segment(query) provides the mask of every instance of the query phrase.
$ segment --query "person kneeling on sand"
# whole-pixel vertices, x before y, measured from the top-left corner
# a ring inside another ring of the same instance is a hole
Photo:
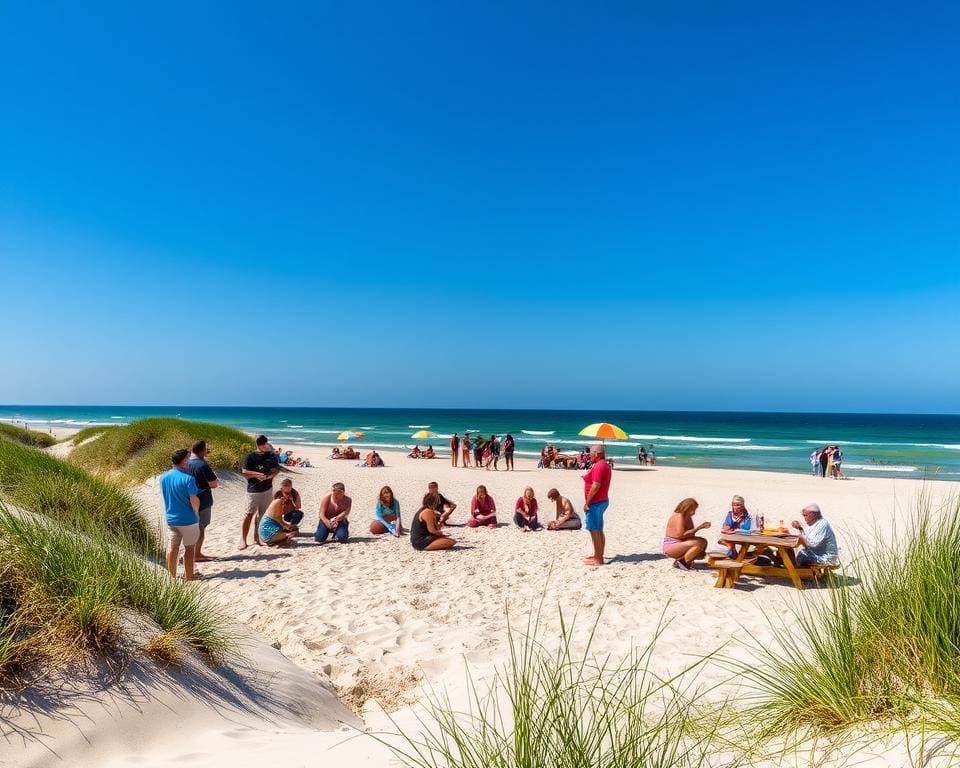
[[[299,532],[298,526],[287,522],[284,518],[285,500],[276,497],[270,504],[261,520],[259,531],[260,540],[263,545],[270,546],[278,546],[293,543],[293,539]]]
[[[280,488],[274,495],[274,500],[281,500],[283,507],[283,520],[288,523],[298,527],[303,518],[302,504],[300,495],[297,490],[293,488],[293,483],[290,478],[286,478],[280,483]]]
[[[445,525],[455,509],[457,505],[444,497],[439,491],[438,485],[435,481],[428,484],[428,492],[424,495],[421,506],[425,507],[429,507],[439,514],[438,525]]]
[[[440,529],[436,510],[428,506],[424,506],[414,515],[410,528],[410,540],[413,548],[419,551],[430,551],[451,549],[456,543],[454,539],[442,533]]]
[[[484,526],[491,528],[497,528],[496,507],[494,499],[487,492],[486,486],[479,485],[474,496],[471,501],[470,516],[466,523],[467,526],[473,528]]]
[[[798,521],[792,521],[792,527],[800,531],[799,542],[802,548],[797,554],[796,558],[798,565],[809,565],[816,564],[839,565],[838,548],[835,534],[830,525],[822,516],[821,510],[817,504],[810,504],[802,509],[802,514],[806,527]]]
[[[375,535],[390,534],[397,537],[401,536],[403,531],[400,519],[400,507],[399,502],[395,497],[390,486],[385,486],[381,489],[375,509],[376,520],[370,524],[370,532]]]
[[[541,526],[537,517],[538,505],[533,488],[528,486],[524,491],[522,496],[518,498],[515,507],[514,522],[523,532],[540,530]]]
[[[321,501],[318,526],[314,536],[315,540],[323,544],[332,533],[336,542],[345,543],[349,535],[348,517],[352,506],[352,499],[345,495],[345,487],[343,483],[337,482],[333,484],[331,492],[324,496]]]
[[[674,567],[682,570],[691,571],[693,562],[697,559],[703,557],[707,547],[707,541],[704,537],[695,536],[698,532],[711,526],[710,522],[705,522],[694,526],[693,517],[698,507],[698,502],[692,498],[686,498],[679,503],[669,518],[666,528],[662,545],[662,550],[665,555],[675,560]]]
[[[554,520],[547,521],[547,530],[577,530],[581,528],[581,521],[569,499],[560,495],[556,488],[551,488],[547,494],[547,498],[555,503],[556,507],[556,515]]]
[[[199,519],[200,499],[195,477],[189,473],[188,464],[190,453],[185,449],[179,449],[172,454],[171,460],[173,468],[161,476],[160,483],[170,537],[167,552],[167,566],[171,577],[176,579],[181,542],[184,548],[184,580],[189,581],[200,575],[194,573],[195,546],[200,536]]]

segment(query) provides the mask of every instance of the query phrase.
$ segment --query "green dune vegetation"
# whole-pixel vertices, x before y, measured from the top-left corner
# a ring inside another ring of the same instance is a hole
[[[171,580],[160,562],[158,531],[145,519],[134,500],[109,480],[92,476],[76,466],[34,449],[0,440],[0,689],[28,685],[36,675],[46,675],[98,657],[121,662],[124,654],[141,652],[170,663],[192,649],[216,664],[232,651],[233,639],[224,616],[195,584]]]
[[[47,433],[28,429],[9,424],[4,422],[0,422],[0,440],[5,440],[19,443],[25,445],[37,447],[48,447],[54,445],[57,441],[53,436]]]
[[[99,437],[77,447],[70,455],[70,461],[94,474],[107,477],[122,483],[139,483],[170,468],[170,455],[178,448],[187,448],[198,439],[205,439],[211,448],[206,460],[214,467],[238,471],[246,453],[255,447],[252,438],[237,429],[209,423],[188,421],[171,418],[152,418],[133,422],[129,425],[104,427]]]
[[[116,428],[116,425],[96,425],[82,429],[68,438],[72,445],[76,446],[83,442],[108,430]]]

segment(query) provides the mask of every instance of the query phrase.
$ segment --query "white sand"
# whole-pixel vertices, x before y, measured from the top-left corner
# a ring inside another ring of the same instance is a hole
[[[348,700],[374,698],[407,726],[413,722],[406,704],[423,695],[416,682],[422,676],[462,697],[464,661],[482,676],[505,657],[506,610],[520,626],[545,594],[543,630],[547,637],[558,633],[557,604],[582,617],[577,636],[581,643],[600,606],[604,609],[592,650],[617,656],[648,642],[662,618],[666,625],[654,656],[657,671],[678,670],[695,658],[735,639],[750,645],[771,645],[774,632],[765,614],[782,616],[795,601],[822,599],[816,590],[797,591],[787,583],[754,582],[736,590],[716,590],[713,572],[678,573],[659,552],[666,518],[679,500],[692,495],[701,503],[699,519],[713,521],[707,537],[714,542],[733,493],[745,495],[748,508],[772,521],[797,519],[803,505],[816,500],[838,532],[844,558],[858,541],[871,536],[875,525],[887,531],[898,513],[897,502],[908,507],[924,486],[938,499],[958,491],[958,484],[872,478],[835,481],[799,475],[723,470],[624,467],[614,472],[607,526],[609,565],[590,569],[580,563],[590,548],[586,531],[522,533],[511,526],[513,505],[525,486],[532,485],[541,504],[541,522],[552,516],[545,493],[552,485],[578,503],[584,488],[578,471],[536,469],[532,461],[518,460],[515,473],[451,468],[448,459],[410,460],[399,454],[383,454],[388,467],[371,469],[323,458],[326,448],[310,452],[315,467],[289,472],[304,500],[304,532],[315,527],[320,498],[333,481],[342,480],[354,502],[350,544],[317,544],[305,536],[294,550],[254,548],[237,552],[244,488],[241,479],[227,476],[215,495],[213,519],[205,549],[222,559],[202,566],[206,585],[239,621],[246,623],[303,668],[329,677]],[[274,765],[386,765],[388,751],[365,737],[331,749],[343,736],[306,730],[299,724],[286,729],[266,728],[242,743],[202,720],[196,721],[191,765],[261,765],[267,745]],[[459,504],[452,522],[463,523],[476,485],[484,482],[497,502],[501,525],[498,530],[451,528],[461,546],[447,553],[414,552],[407,537],[371,536],[368,529],[379,487],[391,484],[408,520],[433,478],[447,497]],[[160,489],[151,481],[138,492],[152,514],[161,514]],[[379,705],[370,701],[363,713],[369,727],[386,727]],[[174,763],[172,752],[152,748],[143,765]],[[728,674],[715,665],[700,673],[704,685],[727,680]]]

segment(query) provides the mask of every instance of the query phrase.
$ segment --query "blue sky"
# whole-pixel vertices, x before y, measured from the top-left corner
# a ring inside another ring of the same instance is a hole
[[[960,48],[960,6],[948,3],[817,3],[790,10],[768,3],[482,3],[201,4],[23,4],[0,9],[0,264],[7,323],[0,403],[74,403],[554,407],[960,412]]]

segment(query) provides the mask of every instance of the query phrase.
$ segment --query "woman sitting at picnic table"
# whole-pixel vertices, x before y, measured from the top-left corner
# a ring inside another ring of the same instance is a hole
[[[739,495],[734,495],[731,504],[731,509],[727,514],[722,524],[721,532],[728,534],[749,532],[751,527],[751,519],[748,511],[745,506],[745,502],[743,497]],[[723,539],[718,539],[719,544],[728,546],[727,556],[731,558],[736,557],[737,553],[736,549]]]
[[[532,487],[527,487],[521,497],[517,499],[515,507],[514,522],[523,532],[540,530],[541,526],[537,518],[538,504]]]
[[[485,526],[492,528],[497,528],[496,508],[495,501],[487,492],[486,486],[479,485],[474,496],[471,501],[470,512],[470,517],[466,523],[468,527],[474,528]]]
[[[681,570],[688,571],[692,570],[692,564],[697,559],[703,557],[707,547],[707,539],[695,535],[700,531],[710,527],[709,521],[694,526],[693,517],[699,505],[694,498],[686,498],[679,503],[668,520],[661,549],[665,555],[674,559],[674,567]]]
[[[384,486],[380,491],[375,508],[376,519],[370,524],[370,532],[375,535],[390,534],[397,537],[401,536],[403,531],[400,519],[400,507],[399,502],[395,497],[390,486]]]

